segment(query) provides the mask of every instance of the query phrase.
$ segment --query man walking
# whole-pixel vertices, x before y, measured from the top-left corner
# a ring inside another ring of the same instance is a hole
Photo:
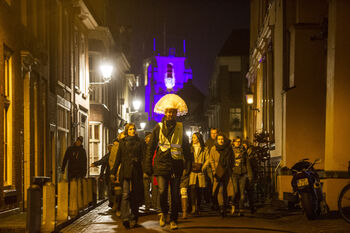
[[[166,218],[169,210],[168,201],[168,188],[170,183],[171,203],[170,229],[177,229],[177,225],[178,213],[181,208],[180,201],[180,181],[183,176],[188,176],[190,171],[185,169],[185,161],[188,161],[189,157],[189,143],[188,138],[184,135],[184,131],[182,123],[176,121],[176,115],[187,114],[187,107],[184,101],[178,96],[174,94],[168,94],[158,101],[155,107],[155,112],[164,114],[162,122],[158,123],[153,130],[149,143],[147,146],[145,166],[145,173],[150,176],[152,175],[152,160],[154,152],[156,151],[156,155],[154,160],[153,175],[157,176],[159,190],[161,209],[159,224],[163,227],[166,223]]]
[[[83,136],[79,136],[76,140],[72,146],[68,147],[65,153],[62,164],[61,168],[61,172],[64,173],[67,162],[68,164],[68,181],[70,181],[74,178],[78,179],[79,178],[83,178],[86,176],[87,170],[87,159],[86,152],[82,145],[83,140]]]
[[[103,156],[100,160],[96,161],[90,165],[90,167],[94,167],[101,166],[99,180],[104,183],[107,188],[109,203],[109,207],[113,208],[113,203],[111,186],[110,177],[110,170],[109,163],[108,163],[112,147],[113,147],[113,144],[109,144],[107,147],[108,149],[108,153]]]

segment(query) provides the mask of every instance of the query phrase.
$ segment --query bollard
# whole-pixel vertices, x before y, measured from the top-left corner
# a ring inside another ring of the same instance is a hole
[[[32,184],[27,190],[27,213],[26,232],[31,233],[36,233],[41,231],[41,189],[39,185]]]
[[[78,215],[78,183],[76,179],[72,179],[70,182],[69,189],[69,216],[74,217]]]
[[[50,182],[49,182],[44,185],[43,190],[43,215],[42,228],[43,232],[51,232],[54,230],[55,226],[55,185]]]
[[[84,208],[83,197],[82,181],[82,179],[77,179],[78,184],[77,187],[78,187],[77,192],[78,209],[79,211],[83,209]]]
[[[98,191],[98,198],[99,200],[103,200],[105,198],[104,183],[101,179],[97,179]]]
[[[96,205],[97,203],[97,195],[98,197],[97,188],[97,183],[95,178],[91,178],[92,184],[92,188],[93,194],[92,192],[93,197],[92,195],[93,200],[93,204]]]
[[[89,178],[87,179],[88,189],[88,201],[89,205],[92,205],[93,203],[93,186],[92,182],[93,182],[91,178]]]
[[[57,207],[57,220],[58,222],[62,222],[67,221],[68,215],[68,184],[67,180],[63,179],[58,184],[58,188]]]
[[[89,204],[88,197],[88,183],[87,178],[83,178],[82,180],[83,192],[83,204],[84,208],[87,208]]]

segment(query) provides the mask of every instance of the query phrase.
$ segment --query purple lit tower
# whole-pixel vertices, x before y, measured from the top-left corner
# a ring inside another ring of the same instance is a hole
[[[148,120],[152,120],[160,122],[163,116],[153,112],[154,107],[157,102],[160,98],[166,94],[171,93],[176,93],[183,88],[184,84],[190,79],[192,79],[192,70],[189,66],[187,60],[185,56],[185,42],[183,40],[184,56],[180,57],[176,56],[174,48],[169,48],[169,56],[159,56],[161,55],[153,56],[145,60],[144,64],[145,82],[145,110],[148,114]],[[155,54],[155,40],[153,49]]]

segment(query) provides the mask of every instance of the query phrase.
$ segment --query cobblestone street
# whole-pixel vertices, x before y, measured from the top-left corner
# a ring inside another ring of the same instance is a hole
[[[216,216],[216,213],[211,211],[203,211],[199,217],[191,217],[185,220],[179,218],[179,229],[174,232],[202,232],[241,232],[245,233],[272,232],[276,232],[295,233],[299,232],[308,233],[350,233],[350,225],[343,220],[337,217],[308,221],[304,215],[300,212],[276,211],[271,208],[261,208],[255,215],[247,214],[243,217],[231,217],[223,218]],[[62,230],[61,233],[71,233],[76,232],[89,233],[112,232],[172,232],[167,225],[163,228],[158,225],[158,217],[156,213],[148,215],[141,215],[139,222],[140,226],[131,230],[127,230],[121,225],[121,220],[110,213],[106,202]]]

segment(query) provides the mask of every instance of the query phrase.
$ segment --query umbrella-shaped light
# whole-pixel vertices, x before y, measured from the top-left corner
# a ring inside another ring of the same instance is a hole
[[[184,100],[182,98],[175,94],[168,94],[164,96],[163,96],[156,104],[154,108],[154,112],[160,114],[164,114],[165,110],[165,109],[170,108],[177,109],[177,116],[182,116],[187,114],[188,113],[188,109],[186,104]]]

